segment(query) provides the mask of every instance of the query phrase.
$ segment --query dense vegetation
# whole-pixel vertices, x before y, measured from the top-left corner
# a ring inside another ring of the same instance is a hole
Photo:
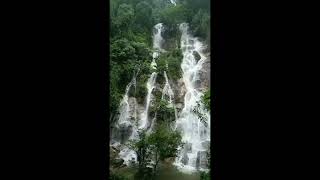
[[[111,60],[110,65],[110,103],[111,123],[113,123],[117,118],[119,104],[122,98],[128,83],[136,76],[136,87],[135,91],[130,91],[130,96],[135,96],[139,104],[143,104],[147,92],[146,83],[152,71],[156,71],[150,67],[152,58],[152,33],[154,24],[161,22],[165,25],[165,31],[163,35],[167,42],[164,48],[166,52],[162,53],[157,61],[157,68],[158,76],[157,81],[162,87],[164,84],[164,77],[163,72],[166,71],[168,78],[173,81],[178,80],[182,76],[180,66],[182,58],[180,47],[180,36],[177,24],[184,22],[189,23],[192,33],[203,40],[206,44],[210,44],[210,0],[183,0],[177,1],[177,5],[173,6],[169,0],[111,0],[110,3],[110,56]],[[159,162],[167,158],[176,156],[178,146],[181,145],[181,137],[179,133],[171,130],[168,128],[174,119],[174,111],[172,107],[169,107],[166,101],[161,101],[161,96],[159,92],[155,92],[156,98],[154,105],[149,111],[157,116],[157,124],[156,131],[148,135],[141,130],[139,141],[134,142],[130,142],[130,146],[135,150],[138,155],[138,167],[126,172],[132,172],[136,179],[149,179],[157,173]],[[202,100],[208,110],[210,110],[210,91],[207,91],[204,95]],[[113,174],[109,178],[113,180],[119,180],[130,179],[123,173]],[[203,174],[203,179],[207,178],[209,174]]]

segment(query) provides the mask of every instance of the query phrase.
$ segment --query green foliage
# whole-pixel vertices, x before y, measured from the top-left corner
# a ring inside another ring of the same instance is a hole
[[[156,103],[158,104],[155,104],[156,107],[154,111],[158,112],[157,113],[157,117],[156,115],[157,122],[166,124],[169,128],[169,124],[173,121],[175,120],[175,115],[174,108],[169,106],[168,102],[165,100],[161,100]]]
[[[117,13],[116,23],[118,26],[118,27],[122,29],[127,28],[131,25],[134,19],[134,10],[132,6],[132,5],[123,3],[125,4],[120,4],[118,8]]]
[[[210,0],[182,0],[182,2],[180,2],[186,6],[186,8],[191,9],[193,13],[197,12],[200,9],[202,9],[209,12],[210,10]]]
[[[150,179],[149,172],[150,174],[150,169],[146,166],[151,165],[153,166],[153,175],[155,175],[159,161],[169,157],[176,157],[178,150],[177,148],[182,145],[181,140],[181,136],[179,132],[170,130],[170,129],[163,125],[159,125],[156,129],[157,130],[149,135],[148,136],[144,130],[139,131],[139,140],[133,140],[128,143],[129,147],[135,151],[137,155],[137,159],[139,164],[139,171],[136,176],[142,179]],[[155,163],[153,165],[151,162],[152,159]]]
[[[139,169],[140,171],[146,168],[149,162],[150,164],[151,157],[150,146],[147,141],[148,140],[147,138],[146,131],[143,130],[138,132],[139,134],[139,140],[137,140],[129,141],[129,147],[135,151],[137,155],[137,159],[139,164]]]
[[[190,29],[193,35],[205,39],[210,39],[210,0],[180,0],[175,7],[167,1],[161,0],[111,0],[110,5],[110,25],[111,29],[110,34],[110,56],[111,60],[110,65],[110,111],[113,117],[117,113],[118,107],[125,91],[126,85],[131,81],[133,76],[136,75],[136,89],[131,89],[128,96],[136,96],[138,103],[142,104],[147,93],[146,83],[150,75],[154,70],[150,68],[152,43],[152,27],[161,21],[165,26],[163,37],[166,41],[164,48],[167,52],[161,54],[157,62],[157,70],[158,74],[157,81],[160,85],[164,85],[164,80],[163,71],[166,71],[169,80],[175,81],[181,77],[181,61],[183,57],[179,48],[180,36],[180,32],[177,25],[183,22],[190,23]],[[138,156],[139,167],[139,171],[128,174],[117,172],[111,173],[110,180],[125,180],[132,179],[135,173],[134,179],[145,180],[151,180],[158,168],[158,162],[169,157],[175,157],[177,153],[177,147],[181,145],[181,136],[178,132],[172,131],[169,127],[175,116],[173,108],[168,106],[167,102],[161,100],[162,91],[156,90],[153,93],[156,97],[154,104],[150,109],[150,113],[156,114],[157,121],[155,126],[156,130],[152,134],[148,135],[144,132],[140,132],[138,141],[131,142],[130,147],[135,150]],[[201,99],[202,103],[209,112],[210,110],[210,91],[208,90]],[[202,173],[201,179],[205,180],[210,179],[209,173]],[[147,165],[153,165],[152,169],[148,168]],[[156,164],[149,163],[152,159]],[[204,116],[198,113],[199,117]],[[201,120],[206,123],[205,119]]]
[[[147,79],[146,77],[143,77],[143,75],[149,74],[150,70],[148,61],[151,57],[150,54],[150,50],[146,44],[142,42],[131,41],[125,38],[119,38],[121,39],[116,39],[111,42],[110,53],[111,58],[110,69],[110,111],[113,112],[117,111],[117,107],[118,107],[123,94],[124,94],[126,86],[131,80],[135,72],[140,71],[137,84],[137,94],[139,97],[145,95],[145,83]]]
[[[211,110],[210,95],[210,90],[211,89],[207,90],[201,98],[201,102],[206,110],[209,111]],[[197,106],[193,109],[193,112],[197,115],[201,122],[203,122],[206,127],[207,125],[207,120],[204,114],[201,113],[200,108],[202,108],[200,102],[197,102]]]
[[[201,100],[207,110],[210,111],[211,109],[211,104],[210,93],[210,89],[206,91],[202,97]]]
[[[172,157],[176,157],[178,150],[177,148],[182,145],[181,138],[182,140],[182,138],[179,132],[170,130],[171,129],[164,125],[159,125],[161,126],[158,126],[154,133],[153,133],[149,136],[148,141],[149,143],[154,156],[153,157],[154,162],[153,167],[154,175],[157,171],[157,167],[160,160],[164,160],[166,158]]]
[[[210,172],[201,172],[200,176],[200,180],[210,180],[211,179],[210,176]]]
[[[153,25],[152,14],[152,8],[148,2],[146,1],[140,1],[135,7],[136,16],[135,17],[135,21],[138,28],[139,26],[141,30],[145,30],[145,31],[149,32]],[[144,27],[146,28],[143,28]]]
[[[170,56],[168,58],[168,76],[173,80],[177,80],[182,77],[182,73],[181,66],[182,57],[178,57]]]
[[[159,80],[161,84],[164,82],[163,71],[166,71],[167,73],[168,78],[172,80],[176,80],[180,78],[181,78],[182,74],[181,67],[182,55],[180,50],[178,49],[174,49],[166,53],[161,54],[158,60],[157,61],[157,70],[160,76],[161,80]]]
[[[161,22],[170,27],[176,26],[177,24],[185,22],[190,22],[191,16],[192,15],[191,10],[186,8],[185,6],[181,4],[177,4],[177,6],[171,6],[163,10],[160,14],[160,18]]]
[[[110,173],[109,180],[131,180],[129,178],[124,175],[120,173]]]
[[[137,169],[134,167],[123,167],[119,168],[112,168],[110,172],[109,180],[133,180],[135,177],[136,172],[137,174]]]
[[[201,9],[199,9],[195,16],[194,15],[190,24],[191,28],[193,31],[194,35],[203,38],[205,38],[209,35],[210,31],[210,16],[209,12],[204,11]]]

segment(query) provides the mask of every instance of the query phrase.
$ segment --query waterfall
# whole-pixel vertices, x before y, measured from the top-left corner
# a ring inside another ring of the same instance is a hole
[[[181,131],[182,135],[182,141],[186,144],[181,150],[174,164],[182,171],[187,172],[191,172],[195,171],[199,169],[207,170],[206,163],[207,158],[206,155],[210,141],[210,114],[205,109],[203,105],[200,101],[203,93],[195,88],[195,83],[199,78],[198,74],[202,67],[203,62],[207,59],[202,52],[204,46],[198,39],[191,36],[188,32],[188,23],[182,23],[179,27],[182,34],[181,37],[181,48],[183,56],[181,67],[183,75],[183,79],[186,89],[186,93],[184,97],[184,106],[176,122],[176,126],[177,130]],[[202,123],[197,115],[193,111],[196,107],[198,102],[200,105],[200,113],[203,114],[208,122],[208,126],[206,126]],[[200,55],[201,59],[197,61],[192,53],[196,52]]]
[[[170,85],[168,79],[166,72],[167,71],[164,71],[165,83],[165,85],[162,92],[162,99],[165,99],[166,95],[169,99],[168,100],[169,104],[170,104],[174,103],[172,102],[174,94],[173,95],[173,90],[172,90]]]
[[[119,119],[117,125],[118,126],[122,124],[126,124],[128,125],[132,123],[129,120],[129,113],[130,109],[129,102],[128,103],[129,96],[128,94],[131,87],[133,84],[135,87],[136,83],[136,79],[134,76],[133,78],[129,84],[126,87],[125,95],[124,96],[120,103],[119,110],[120,114]]]
[[[176,6],[176,0],[170,0],[171,3],[175,6]]]
[[[153,72],[150,76],[147,83],[148,95],[147,93],[145,111],[142,113],[141,118],[141,122],[139,127],[144,129],[148,129],[149,134],[152,130],[154,124],[155,118],[152,119],[150,125],[148,124],[149,118],[148,113],[149,115],[149,108],[152,97],[152,92],[155,87],[156,80],[157,74],[156,72]],[[153,49],[154,49],[152,62],[151,63],[151,67],[154,69],[156,69],[157,64],[156,63],[156,59],[159,57],[160,53],[164,51],[162,48],[162,45],[164,41],[161,35],[164,29],[163,24],[161,23],[159,23],[154,26],[153,37]]]
[[[147,128],[148,118],[149,109],[151,98],[152,92],[155,87],[155,85],[157,74],[156,72],[153,72],[148,80],[147,85],[148,93],[146,99],[146,103],[145,110],[141,116],[141,119],[139,129],[143,129]]]
[[[126,87],[125,95],[124,96],[120,103],[119,110],[120,115],[116,126],[117,126],[118,129],[119,127],[120,133],[124,133],[120,130],[122,130],[127,134],[128,132],[129,137],[128,139],[130,140],[138,138],[138,134],[136,125],[135,120],[136,122],[136,106],[137,104],[135,100],[133,105],[134,109],[130,109],[129,96],[129,92],[132,85],[134,85],[136,89],[136,78],[135,74],[132,80]],[[121,146],[121,149],[119,153],[119,157],[124,160],[124,162],[128,165],[130,160],[132,160],[136,161],[137,157],[134,151],[125,146]],[[111,145],[116,146],[120,146],[122,142],[114,141],[116,142],[113,144]],[[130,117],[130,111],[134,110],[133,116],[135,117]]]
[[[200,80],[199,74],[203,64],[207,58],[202,51],[205,47],[199,40],[188,33],[188,24],[182,23],[179,27],[181,34],[181,49],[183,56],[181,67],[183,80],[186,90],[184,97],[184,106],[178,116],[174,102],[174,94],[169,82],[166,70],[162,73],[165,79],[165,84],[162,90],[162,100],[167,100],[170,106],[174,108],[175,112],[175,120],[174,128],[180,131],[182,136],[182,140],[185,144],[180,150],[178,156],[175,160],[174,165],[183,172],[189,173],[199,170],[207,170],[207,166],[206,162],[207,158],[206,153],[210,143],[210,114],[205,110],[204,106],[200,101],[203,94],[200,90],[196,88],[196,82]],[[130,98],[129,93],[133,85],[136,89],[136,74],[133,78],[131,82],[127,85],[124,96],[120,103],[119,109],[120,115],[116,127],[121,130],[124,130],[124,134],[129,137],[123,142],[114,140],[116,142],[111,145],[120,147],[119,157],[124,160],[125,165],[129,165],[130,161],[137,161],[137,156],[135,152],[123,144],[128,140],[139,139],[138,132],[139,129],[145,129],[148,133],[152,132],[156,118],[156,116],[152,117],[148,116],[150,107],[153,97],[153,91],[156,85],[157,72],[152,72],[149,77],[146,84],[147,92],[145,99],[145,107],[137,115],[137,103],[135,98]],[[153,40],[153,45],[154,51],[152,55],[151,68],[157,69],[157,65],[156,61],[162,51],[163,53],[162,45],[164,41],[161,35],[164,29],[162,23],[154,25]],[[208,123],[205,125],[193,111],[197,106],[198,102],[200,106],[198,109]],[[200,58],[197,62],[193,53],[199,54]],[[123,131],[119,133],[123,136]]]

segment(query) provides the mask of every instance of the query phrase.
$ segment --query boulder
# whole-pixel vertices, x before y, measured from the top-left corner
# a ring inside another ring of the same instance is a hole
[[[175,104],[175,107],[180,110],[181,109],[183,108],[183,104],[182,103],[179,103]]]
[[[120,167],[124,164],[124,160],[119,158],[117,158],[113,160],[112,165],[112,166],[116,168]]]
[[[193,51],[193,55],[196,61],[198,62],[201,58],[200,54],[196,51]]]

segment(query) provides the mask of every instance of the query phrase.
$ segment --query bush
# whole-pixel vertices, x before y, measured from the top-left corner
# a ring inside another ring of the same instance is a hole
[[[207,90],[201,98],[201,100],[207,110],[210,111],[211,109],[211,103],[210,94],[210,90],[211,89]]]
[[[112,173],[111,171],[109,178],[109,180],[131,180],[128,178],[124,175],[120,173]]]
[[[210,180],[211,179],[210,176],[210,172],[206,173],[207,172],[201,172],[200,176],[200,180]]]

